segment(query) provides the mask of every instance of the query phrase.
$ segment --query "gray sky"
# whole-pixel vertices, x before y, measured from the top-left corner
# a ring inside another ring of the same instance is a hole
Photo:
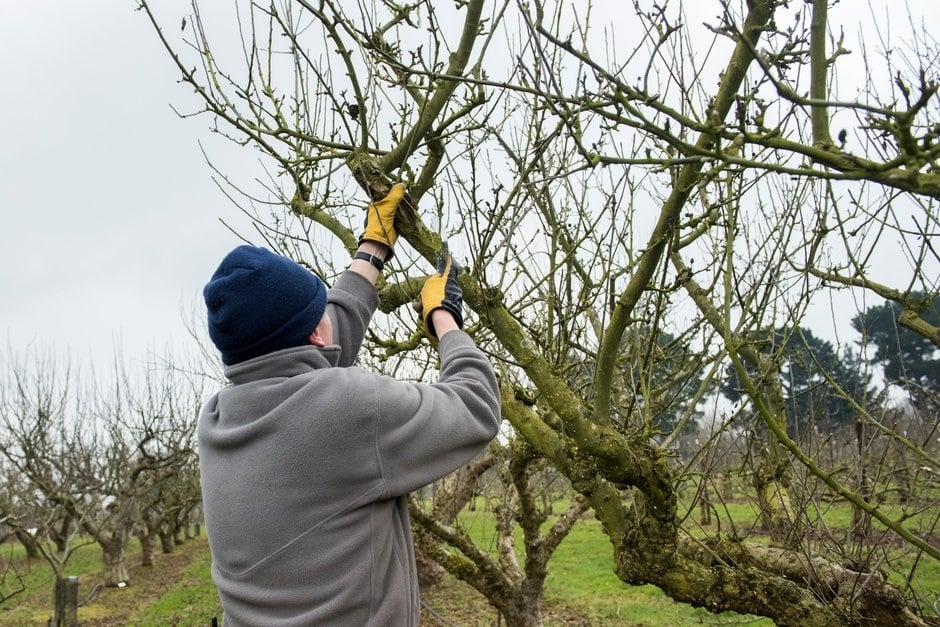
[[[109,363],[119,343],[127,360],[142,360],[151,348],[161,352],[168,344],[183,349],[188,341],[185,319],[201,300],[201,288],[223,254],[238,242],[218,218],[237,220],[236,210],[215,186],[196,140],[207,136],[208,117],[182,121],[169,107],[191,102],[143,13],[134,11],[131,0],[100,0],[93,2],[30,1],[0,3],[0,108],[4,122],[0,150],[0,291],[2,302],[0,355],[38,344],[50,345],[58,352],[69,351],[76,362]]]
[[[181,121],[169,106],[196,106],[190,91],[177,82],[177,74],[142,12],[134,11],[134,0],[99,0],[79,3],[50,0],[0,1],[0,110],[4,114],[0,149],[0,291],[2,302],[0,355],[40,343],[70,354],[76,361],[107,365],[119,345],[128,361],[144,360],[150,350],[185,351],[191,342],[186,327],[190,315],[201,306],[201,289],[220,258],[239,241],[219,220],[243,226],[238,213],[213,182],[197,141],[211,141],[208,116]],[[256,162],[252,153],[221,141],[207,145],[211,155],[234,178],[253,175]],[[186,0],[160,0],[157,4],[169,27],[190,8]],[[936,21],[935,10],[914,4]]]

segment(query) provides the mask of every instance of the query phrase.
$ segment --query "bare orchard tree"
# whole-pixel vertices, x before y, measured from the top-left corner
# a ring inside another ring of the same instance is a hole
[[[135,528],[142,528],[145,508],[153,506],[153,495],[163,490],[169,490],[176,475],[190,466],[194,451],[194,422],[200,408],[201,392],[198,383],[201,379],[184,378],[173,370],[151,369],[134,379],[117,363],[109,392],[99,391],[91,423],[93,436],[82,440],[77,447],[83,460],[81,467],[99,478],[96,493],[100,496],[102,509],[92,521],[83,523],[84,528],[102,547],[105,585],[118,585],[128,580],[126,550]]]
[[[549,487],[538,477],[545,459],[523,438],[517,438],[507,445],[491,445],[485,455],[457,473],[436,489],[432,508],[423,507],[414,497],[410,502],[410,510],[416,525],[416,548],[485,596],[510,626],[541,626],[543,595],[549,560],[589,506],[586,498],[576,495],[557,516],[552,513],[557,499],[542,498]],[[472,499],[483,472],[491,469],[496,473],[503,487],[492,509],[495,520],[493,547],[479,547],[466,527],[456,516]],[[517,547],[516,530],[521,532],[524,547]]]
[[[405,240],[380,291],[383,311],[407,324],[376,331],[371,345],[388,370],[426,362],[427,350],[407,307],[445,241],[466,269],[460,276],[466,303],[475,312],[468,329],[499,361],[504,419],[590,503],[611,541],[613,569],[625,583],[656,585],[675,600],[718,611],[732,610],[772,617],[780,625],[921,624],[921,619],[900,590],[863,564],[847,567],[810,540],[802,501],[792,499],[793,481],[809,475],[929,560],[940,559],[940,552],[903,516],[892,514],[790,437],[779,361],[761,343],[768,330],[802,328],[820,306],[841,315],[848,287],[860,301],[873,292],[900,305],[902,323],[940,345],[938,330],[919,314],[938,292],[937,203],[940,198],[937,44],[919,15],[893,22],[896,6],[874,2],[872,20],[826,1],[605,2],[491,1],[350,4],[333,0],[194,4],[184,16],[138,1],[194,97],[180,115],[205,116],[212,131],[264,157],[258,184],[224,179],[235,203],[255,220],[259,238],[330,277],[346,264],[361,226],[362,187],[379,197],[391,178],[406,180],[410,192],[398,227]],[[770,547],[721,534],[687,535],[670,449],[727,363],[733,365],[750,411],[730,415],[723,428],[741,433],[740,415],[758,420],[751,489],[772,542]],[[890,438],[902,437],[858,403],[860,420]],[[934,466],[935,454],[908,440],[915,463]],[[835,377],[820,383],[839,390]]]
[[[104,585],[116,586],[129,581],[126,550],[134,529],[139,525],[143,499],[160,479],[174,476],[192,454],[192,426],[199,399],[168,377],[147,376],[138,388],[120,366],[106,389],[99,379],[93,387],[84,387],[68,367],[58,366],[52,357],[41,356],[8,364],[8,402],[4,403],[5,456],[18,475],[18,484],[25,487],[24,500],[37,518],[45,512],[46,519],[37,523],[43,535],[59,547],[47,555],[60,577],[78,531],[101,547]]]
[[[75,551],[92,541],[81,536],[80,515],[68,503],[83,500],[83,487],[72,480],[68,460],[69,443],[75,432],[75,416],[79,401],[78,373],[71,368],[70,358],[56,359],[49,350],[38,349],[20,358],[10,352],[3,365],[0,387],[2,399],[0,410],[2,435],[0,449],[4,458],[4,496],[2,501],[7,525],[27,548],[27,554],[41,555],[51,568],[57,581],[65,578],[69,561]]]
[[[476,498],[481,490],[484,475],[496,465],[498,457],[495,453],[502,445],[491,443],[486,454],[480,456],[465,467],[436,482],[422,491],[417,498],[411,500],[410,505],[418,518],[433,519],[435,525],[450,527],[457,525],[460,512],[467,508],[476,509]],[[424,543],[418,542],[415,547],[415,554],[419,587],[424,589],[440,584],[448,570],[441,566],[430,554],[443,547],[433,546],[429,552],[425,550]],[[432,533],[428,541],[433,542],[435,537]],[[453,569],[449,569],[452,574],[459,576]],[[424,525],[427,529],[432,525]],[[447,540],[436,538],[444,542]]]
[[[24,554],[27,559],[36,559],[41,557],[38,534],[39,530],[37,521],[42,518],[30,511],[29,504],[30,499],[23,497],[29,495],[30,486],[23,483],[5,459],[0,459],[0,522],[0,545],[14,538],[24,548]],[[0,441],[0,445],[5,445],[5,442]]]
[[[176,546],[192,536],[191,528],[193,514],[201,503],[201,498],[195,447],[186,452],[187,459],[174,464],[174,473],[151,478],[151,487],[143,500],[141,527],[136,531],[142,545],[148,547],[151,553],[149,556],[142,555],[143,565],[152,565],[155,542],[159,539],[160,551],[165,554],[173,553]]]
[[[195,440],[195,422],[201,408],[203,377],[190,375],[169,357],[164,362],[172,368],[159,368],[150,371],[146,379],[146,392],[137,403],[136,414],[143,420],[145,415],[160,432],[155,435],[157,441],[151,451],[151,465],[139,494],[141,516],[136,533],[146,551],[142,552],[142,564],[152,566],[156,541],[159,540],[161,553],[169,554],[191,534],[188,530],[192,515],[201,503]]]

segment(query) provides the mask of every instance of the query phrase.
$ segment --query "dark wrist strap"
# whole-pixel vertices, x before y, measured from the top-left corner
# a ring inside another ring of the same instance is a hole
[[[373,266],[381,273],[384,269],[384,261],[378,257],[362,251],[357,251],[353,258],[354,259],[367,261]]]

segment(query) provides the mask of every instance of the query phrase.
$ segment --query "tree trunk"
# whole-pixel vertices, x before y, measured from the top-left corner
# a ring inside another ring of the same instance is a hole
[[[23,529],[15,528],[14,532],[19,542],[21,543],[25,550],[26,557],[30,559],[36,559],[41,557],[35,535],[34,535]]]
[[[785,433],[787,426],[786,406],[780,378],[779,364],[769,362],[761,355],[755,361],[760,365],[761,377],[758,390],[769,411],[763,417],[765,421],[775,421],[776,425],[768,425],[758,430],[764,437],[763,445],[759,444],[758,465],[754,473],[754,480],[762,522],[774,543],[781,547],[796,548],[802,540],[805,532],[798,526],[798,518],[792,504],[789,491],[792,475],[792,464],[789,454],[776,435],[772,426],[775,426]]]
[[[115,539],[102,547],[103,573],[104,585],[110,587],[115,587],[127,583],[129,579],[126,557],[125,547],[125,543]]]
[[[765,479],[759,471],[755,476],[758,501],[762,523],[774,543],[779,546],[793,548],[800,543],[802,534],[796,528],[796,522],[787,486],[775,479]]]
[[[495,464],[495,458],[492,454],[472,462],[465,468],[433,484],[433,506],[435,519],[444,524],[451,524],[463,508],[468,505],[474,511],[474,497],[477,483],[481,475]],[[433,559],[431,555],[416,543],[415,548],[418,580],[420,588],[427,588],[440,584],[447,570]]]
[[[541,617],[541,598],[542,594],[540,586],[534,587],[523,585],[509,599],[498,594],[488,599],[496,606],[506,623],[507,627],[542,627],[543,623]]]
[[[855,421],[855,430],[858,460],[858,493],[866,502],[870,502],[872,494],[871,485],[868,478],[865,450],[865,434],[864,423],[860,420]],[[862,539],[867,539],[871,531],[871,516],[856,505],[852,506],[852,533],[855,538]]]
[[[703,488],[699,503],[700,507],[700,524],[704,526],[713,524],[711,515],[712,511],[712,505],[710,499],[708,486],[706,484]]]
[[[159,535],[161,547],[161,551],[165,554],[170,554],[174,552],[175,548],[175,544],[173,534],[169,532],[161,531]]]
[[[150,567],[154,565],[155,559],[155,543],[154,534],[148,530],[138,533],[137,535],[141,545],[141,566]]]
[[[430,557],[425,550],[416,543],[415,546],[415,557],[416,561],[418,582],[421,589],[426,589],[440,584],[446,572],[444,568]]]

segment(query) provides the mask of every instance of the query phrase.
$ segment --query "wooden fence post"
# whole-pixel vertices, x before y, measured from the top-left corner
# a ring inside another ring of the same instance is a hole
[[[72,576],[64,578],[57,578],[55,583],[54,594],[54,603],[55,611],[54,616],[50,623],[53,627],[76,627],[78,623],[77,619],[78,599],[78,577]]]

